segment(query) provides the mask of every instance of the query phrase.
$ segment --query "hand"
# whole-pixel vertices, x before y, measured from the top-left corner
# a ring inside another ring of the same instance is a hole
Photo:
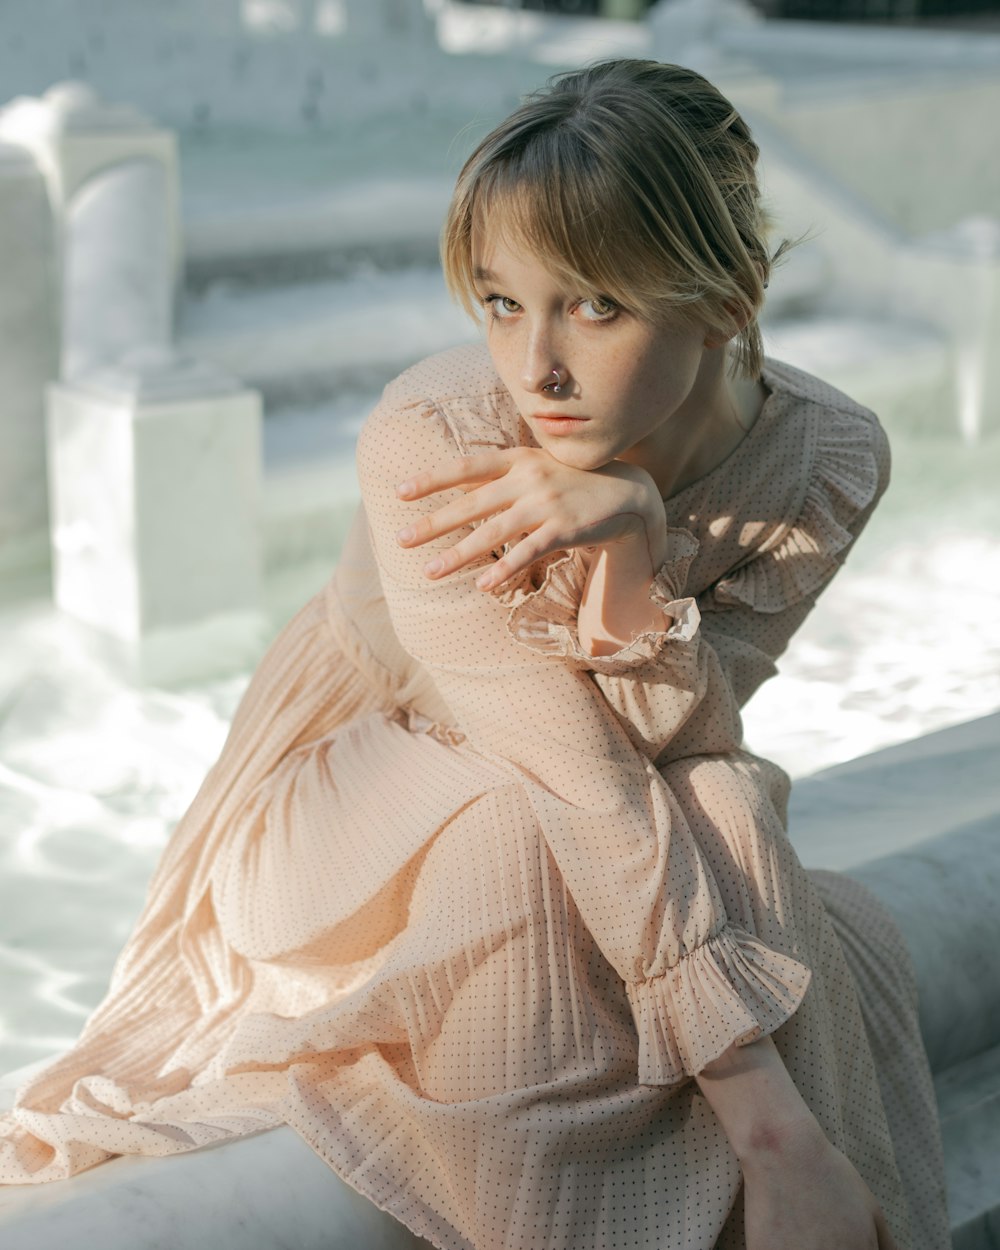
[[[875,1197],[847,1157],[830,1143],[814,1120],[780,1133],[765,1147],[741,1160],[744,1178],[745,1237],[747,1250],[899,1250]]]
[[[443,577],[485,557],[509,541],[515,545],[476,581],[480,590],[494,588],[545,555],[561,549],[612,544],[640,544],[654,573],[665,557],[666,534],[665,513],[653,478],[639,467],[616,461],[591,471],[566,466],[541,448],[519,447],[462,456],[442,466],[421,473],[396,488],[401,498],[416,499],[456,486],[466,492],[465,498],[453,501],[418,518],[396,536],[402,546],[416,546],[486,517],[483,524],[448,550],[439,552],[424,570],[428,577]]]

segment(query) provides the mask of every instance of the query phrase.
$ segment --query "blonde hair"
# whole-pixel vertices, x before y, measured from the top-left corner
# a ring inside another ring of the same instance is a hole
[[[764,349],[757,320],[772,264],[790,245],[786,239],[772,258],[765,239],[769,224],[761,205],[755,170],[759,150],[741,116],[715,87],[691,69],[646,60],[616,59],[555,76],[480,143],[460,172],[442,234],[441,255],[448,288],[470,313],[476,312],[473,248],[481,230],[497,231],[537,256],[555,275],[593,296],[604,296],[651,321],[697,316],[734,343],[733,371],[756,379],[760,373]]]

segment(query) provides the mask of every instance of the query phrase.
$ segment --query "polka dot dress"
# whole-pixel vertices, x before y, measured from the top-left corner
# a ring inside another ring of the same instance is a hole
[[[792,1077],[831,1140],[850,1157],[879,1201],[903,1250],[944,1250],[949,1245],[933,1093],[916,1022],[912,972],[885,909],[855,882],[802,870],[785,834],[787,775],[743,749],[740,707],[763,680],[860,532],[888,481],[888,445],[874,416],[833,389],[777,361],[765,365],[766,405],[740,445],[715,469],[665,502],[671,549],[649,592],[673,621],[607,657],[588,656],[575,630],[587,559],[579,550],[555,552],[492,593],[474,587],[483,562],[433,582],[421,573],[432,547],[450,547],[464,532],[407,551],[394,540],[397,529],[460,491],[400,502],[393,487],[420,469],[481,448],[534,444],[481,347],[427,359],[391,384],[360,434],[357,459],[363,502],[333,578],[288,624],[264,657],[237,712],[223,751],[165,850],[107,993],[72,1050],[26,1083],[0,1126],[0,1182],[54,1182],[122,1153],[166,1155],[289,1123],[344,1181],[440,1250],[743,1250],[740,1167],[692,1075],[732,1045],[772,1034]]]

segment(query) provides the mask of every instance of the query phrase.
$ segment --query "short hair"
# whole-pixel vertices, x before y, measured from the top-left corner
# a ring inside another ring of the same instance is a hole
[[[442,264],[449,290],[471,314],[476,312],[473,247],[484,226],[532,252],[555,274],[593,296],[601,295],[652,321],[697,316],[735,342],[733,371],[757,378],[764,352],[757,320],[772,264],[791,244],[786,239],[772,257],[765,238],[770,225],[762,207],[756,172],[759,150],[740,114],[714,86],[692,69],[641,59],[613,59],[555,76],[480,142],[459,175],[441,237]]]

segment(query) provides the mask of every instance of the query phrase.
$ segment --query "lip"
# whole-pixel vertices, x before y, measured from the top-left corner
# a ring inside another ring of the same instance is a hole
[[[532,415],[532,419],[539,423],[547,432],[559,434],[568,434],[578,429],[587,422],[588,418],[560,414],[536,413]]]

